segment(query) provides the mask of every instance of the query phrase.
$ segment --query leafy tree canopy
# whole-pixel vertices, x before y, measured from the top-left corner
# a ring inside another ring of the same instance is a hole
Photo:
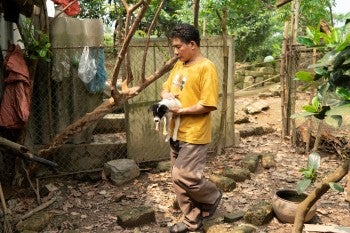
[[[229,34],[234,35],[236,43],[236,59],[239,61],[250,61],[261,60],[268,55],[279,56],[282,42],[282,35],[284,23],[291,15],[291,2],[277,9],[275,8],[276,0],[200,0],[199,28],[203,35],[221,35],[221,28],[217,12],[222,12],[223,7],[227,7],[228,13],[227,26]],[[153,35],[158,37],[163,36],[178,22],[193,22],[193,1],[173,0],[171,1],[166,1],[155,26]],[[125,17],[125,10],[120,0],[80,0],[82,11],[79,17],[84,18],[102,18],[106,24],[110,25],[115,24],[116,20]],[[330,15],[331,9],[335,4],[335,0],[309,0],[307,1],[301,1],[299,18],[300,34],[303,34],[306,29],[305,25],[317,27],[321,19],[330,22],[334,19]],[[162,0],[152,0],[150,7],[141,23],[139,36],[145,35],[159,5]],[[137,0],[128,1],[129,4],[136,3]]]

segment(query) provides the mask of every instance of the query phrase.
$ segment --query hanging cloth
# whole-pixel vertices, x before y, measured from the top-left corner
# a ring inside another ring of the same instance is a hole
[[[66,8],[64,12],[69,16],[74,16],[80,13],[80,9],[81,10],[79,5],[78,0],[51,0],[56,4],[57,4],[61,5],[63,9],[67,6],[69,5],[70,6]]]
[[[5,66],[4,93],[1,103],[0,108],[0,126],[11,129],[19,129],[24,128],[27,121],[28,121],[30,110],[30,81],[28,68],[24,59],[22,50],[19,45],[11,45],[5,58],[4,65]]]

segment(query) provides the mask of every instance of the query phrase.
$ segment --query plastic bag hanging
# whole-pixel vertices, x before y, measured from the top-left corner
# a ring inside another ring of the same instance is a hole
[[[85,46],[83,51],[79,62],[78,73],[79,78],[86,84],[90,83],[93,78],[95,77],[97,70],[96,62],[94,57],[90,54],[90,50],[88,46]]]
[[[106,83],[107,77],[107,75],[104,64],[104,52],[103,48],[98,48],[97,63],[96,61],[97,69],[96,75],[87,85],[87,89],[88,89],[90,93],[100,93],[104,91]]]

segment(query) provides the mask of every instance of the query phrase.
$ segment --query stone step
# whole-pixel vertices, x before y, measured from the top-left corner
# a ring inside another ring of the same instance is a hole
[[[107,134],[112,133],[125,132],[126,128],[125,119],[125,115],[122,113],[114,114],[116,113],[110,113],[112,114],[108,114],[105,116],[99,121],[94,129],[93,134]]]
[[[93,135],[90,143],[74,144],[65,144],[60,147],[49,159],[59,164],[57,170],[61,172],[72,172],[81,171],[99,168],[103,167],[105,163],[111,160],[126,158],[127,156],[127,148],[126,137],[125,133],[114,133],[110,134],[101,134]],[[45,145],[36,145],[36,150],[42,149]],[[43,173],[47,172],[45,170]]]

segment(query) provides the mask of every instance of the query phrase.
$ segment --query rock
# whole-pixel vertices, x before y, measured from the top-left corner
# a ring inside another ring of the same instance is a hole
[[[241,137],[243,138],[251,136],[255,136],[268,134],[273,132],[276,130],[271,127],[262,127],[264,126],[253,127],[245,126],[245,127],[239,130],[240,134]]]
[[[50,213],[45,211],[41,211],[34,214],[30,217],[18,223],[16,226],[17,231],[22,232],[26,230],[29,231],[42,232],[45,228],[50,222],[52,218],[53,215]]]
[[[219,189],[225,191],[223,192],[227,192],[231,191],[236,188],[236,183],[233,179],[223,176],[215,175],[211,175],[209,178]]]
[[[269,87],[269,91],[273,93],[275,97],[276,96],[280,96],[280,84],[276,85],[273,85],[270,89]]]
[[[256,170],[259,164],[259,160],[261,156],[255,153],[249,153],[251,154],[247,154],[242,160],[241,163],[242,167],[247,169],[251,172],[254,173]]]
[[[163,172],[170,171],[171,167],[171,161],[162,161],[157,164],[157,169],[161,172]]]
[[[269,105],[266,101],[260,100],[256,102],[254,102],[245,107],[244,110],[247,114],[252,114],[261,113],[259,112],[267,110],[269,109]]]
[[[244,215],[244,221],[248,223],[252,224],[255,226],[260,226],[266,224],[273,219],[274,215],[272,204],[265,201],[262,201],[257,204],[252,206],[248,209]]]
[[[58,190],[58,186],[57,188],[54,184],[50,183],[45,185],[40,189],[39,194],[40,192],[40,196],[47,196],[50,192],[54,192],[54,191]]]
[[[232,226],[224,224],[214,224],[216,225],[212,225],[206,228],[205,227],[205,232],[208,233],[250,233],[257,232],[257,231],[256,227],[246,224],[245,224],[238,226],[232,228]]]
[[[224,171],[223,172],[223,176],[231,178],[236,182],[242,182],[247,179],[250,179],[250,172],[249,170],[245,168],[235,167],[236,168],[225,167]]]
[[[250,233],[257,232],[258,229],[255,227],[251,225],[245,224],[241,224],[243,225],[238,226],[233,229],[232,233]]]
[[[154,210],[150,207],[146,206],[140,206],[137,208],[132,208],[134,209],[127,208],[122,212],[118,215],[118,224],[119,224],[123,227],[135,227],[155,222],[155,214]]]
[[[276,167],[276,162],[273,154],[269,153],[270,154],[266,154],[262,155],[261,162],[263,168],[268,169],[275,167]]]
[[[113,160],[108,162],[104,164],[104,171],[107,177],[111,177],[110,178],[115,185],[119,186],[139,176],[140,174],[140,170],[134,160],[128,159],[120,159],[118,160]]]
[[[247,114],[241,111],[238,111],[235,115],[234,123],[237,124],[249,123],[250,122],[249,117],[246,115]]]
[[[243,218],[245,212],[243,211],[237,211],[239,212],[232,213],[228,213],[224,215],[224,222],[228,223],[232,223],[237,221]]]

